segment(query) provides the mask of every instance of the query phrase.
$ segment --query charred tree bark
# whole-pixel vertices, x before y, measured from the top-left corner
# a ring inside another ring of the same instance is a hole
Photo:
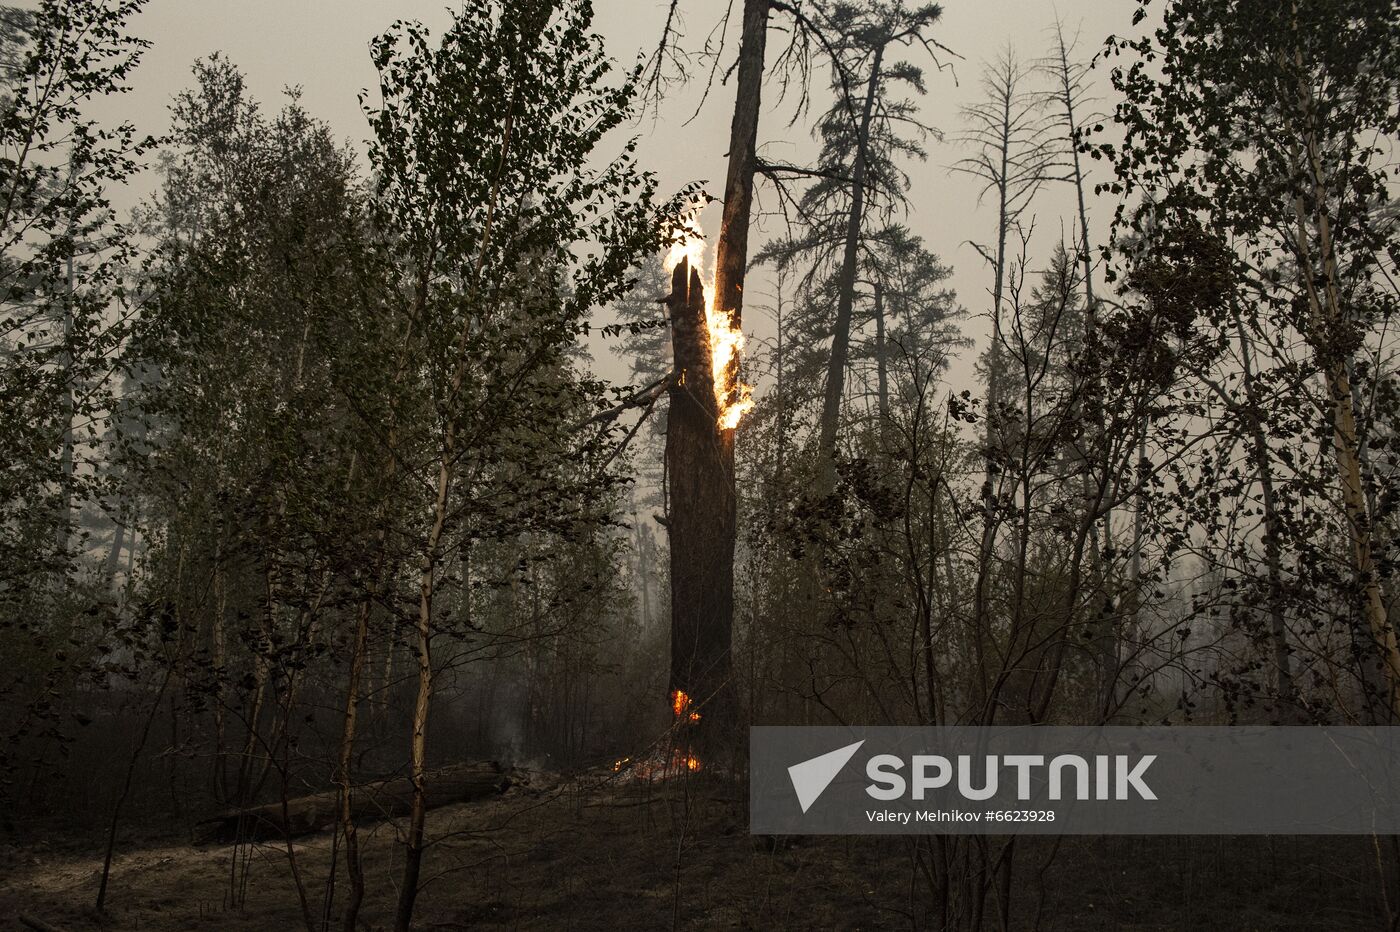
[[[734,723],[735,707],[731,670],[733,595],[733,563],[736,521],[734,486],[733,431],[720,429],[703,290],[699,274],[684,261],[673,272],[672,292],[667,301],[671,321],[676,380],[669,391],[670,406],[665,453],[670,508],[668,521],[671,555],[671,692],[685,695],[675,706],[677,716],[688,716],[687,729],[697,750],[714,752]]]

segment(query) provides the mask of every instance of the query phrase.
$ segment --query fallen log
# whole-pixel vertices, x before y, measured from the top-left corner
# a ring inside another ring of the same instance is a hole
[[[20,912],[17,918],[21,925],[36,932],[64,932],[61,928],[37,918]]]
[[[292,837],[316,832],[331,827],[337,822],[339,810],[339,790],[332,790],[240,810],[231,810],[201,822],[195,828],[195,842],[201,844]],[[427,809],[498,795],[510,786],[511,780],[498,763],[488,761],[451,766],[428,772],[424,781]],[[351,813],[358,822],[381,819],[409,813],[412,796],[412,784],[408,777],[394,777],[354,787],[351,797]]]

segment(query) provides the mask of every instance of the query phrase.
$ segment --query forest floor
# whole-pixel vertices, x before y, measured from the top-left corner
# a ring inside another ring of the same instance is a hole
[[[743,794],[720,783],[697,777],[655,784],[591,781],[515,787],[500,797],[433,810],[415,927],[423,930],[508,929],[554,930],[707,929],[932,929],[923,909],[931,899],[909,839],[866,837],[774,839],[749,835]],[[1189,930],[1361,929],[1377,927],[1376,867],[1369,839],[1277,838],[1029,838],[1018,841],[1018,929]],[[126,834],[111,871],[107,916],[98,918],[91,909],[102,864],[100,840],[56,837],[0,840],[0,930],[19,929],[20,912],[64,930],[294,930],[305,926],[284,843],[263,843],[239,849],[237,866],[247,874],[241,906],[230,907],[235,850],[229,845],[194,846],[175,838]],[[393,822],[368,827],[365,857],[367,887],[362,929],[389,927],[402,855]],[[334,836],[326,832],[297,840],[293,848],[313,916],[319,921]],[[332,914],[338,916],[347,891],[342,872]]]

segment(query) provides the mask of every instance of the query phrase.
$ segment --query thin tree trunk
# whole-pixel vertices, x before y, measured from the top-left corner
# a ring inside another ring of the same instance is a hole
[[[60,463],[61,476],[60,481],[61,514],[57,541],[59,561],[66,567],[72,527],[73,497],[73,481],[75,470],[74,420],[75,416],[74,370],[75,362],[72,353],[72,344],[74,327],[73,310],[75,299],[75,269],[73,251],[74,247],[70,241],[66,263],[66,300],[63,306],[63,332],[62,375],[64,387],[62,405],[64,420],[61,440]],[[75,167],[70,153],[69,180],[71,185]],[[74,235],[74,225],[71,219],[66,232],[70,238]]]
[[[276,556],[268,556],[264,570],[265,591],[260,621],[259,639],[254,649],[254,682],[243,752],[240,762],[234,800],[235,805],[244,806],[250,804],[254,782],[254,756],[258,741],[258,732],[270,671],[270,664],[267,653],[271,648],[275,620],[278,580]]]
[[[278,549],[278,543],[289,505],[286,486],[277,487],[275,517],[269,513],[266,521],[264,574],[265,592],[261,622],[260,641],[255,651],[254,666],[254,691],[243,758],[240,767],[236,801],[237,805],[248,805],[261,787],[272,765],[275,751],[270,743],[256,779],[254,775],[253,754],[258,742],[258,729],[271,673],[269,654],[273,647],[281,583],[281,567]],[[292,376],[293,390],[299,390],[303,384],[306,352],[310,337],[310,322],[303,326]]]
[[[410,773],[413,789],[404,868],[395,920],[395,932],[409,932],[418,889],[424,843],[427,728],[433,688],[433,674],[431,648],[431,627],[436,571],[440,556],[439,549],[447,517],[449,496],[453,475],[451,452],[456,433],[450,422],[447,431],[447,441],[439,463],[433,524],[429,533],[420,571],[418,612],[415,627],[415,654],[418,672],[418,685],[412,722]]]
[[[995,515],[997,474],[995,460],[999,439],[1002,365],[1001,354],[1002,347],[1001,314],[1005,288],[1007,241],[1012,220],[1009,208],[1009,169],[1011,146],[1013,87],[1010,68],[1002,102],[1002,121],[1000,127],[999,156],[1000,172],[995,182],[998,195],[998,217],[992,300],[992,331],[987,374],[987,404],[984,413],[984,479],[982,489],[982,527],[978,545],[978,568],[973,597],[973,636],[980,645],[991,632],[989,587],[999,521]],[[993,708],[984,705],[984,714],[994,714]],[[981,679],[985,681],[985,671],[981,671]]]
[[[846,233],[842,266],[839,281],[839,293],[824,395],[819,438],[819,489],[829,493],[835,486],[835,454],[840,411],[848,356],[859,246],[863,217],[869,141],[869,131],[876,98],[879,92],[884,45],[880,45],[875,52],[858,130],[857,147],[852,176],[852,198]]]
[[[1248,338],[1237,312],[1235,324],[1240,346],[1244,387],[1248,406],[1247,421],[1255,457],[1263,507],[1265,528],[1264,543],[1268,591],[1267,600],[1270,624],[1270,635],[1274,658],[1277,700],[1283,707],[1284,716],[1293,722],[1300,718],[1297,692],[1292,673],[1284,606],[1281,550],[1283,530],[1279,519],[1270,452],[1263,426],[1263,410],[1254,374]]]
[[[342,921],[345,932],[355,932],[365,890],[363,870],[359,849],[354,804],[352,765],[361,696],[361,682],[364,677],[369,638],[369,624],[375,601],[384,583],[388,532],[388,517],[384,499],[390,494],[397,469],[397,425],[392,416],[383,469],[383,482],[378,513],[378,527],[375,537],[374,562],[365,592],[357,608],[356,628],[353,640],[337,772],[339,788],[339,821],[345,844],[346,866],[351,885],[351,895]],[[395,371],[392,385],[398,390],[407,369],[408,353],[404,352]],[[324,911],[328,923],[333,895],[334,872],[332,867]],[[414,329],[410,320],[403,337],[405,347],[411,339]]]
[[[108,828],[106,847],[95,904],[95,911],[100,914],[104,912],[111,867],[121,812],[129,795],[139,757],[147,742],[157,713],[173,674],[174,666],[170,665],[167,669],[160,688],[152,702],[142,732],[129,760],[122,788],[114,804],[112,815]]]
[[[228,803],[228,791],[226,721],[224,678],[227,664],[225,631],[224,627],[227,597],[227,587],[223,565],[223,552],[224,530],[221,521],[216,533],[213,575],[213,595],[214,607],[210,633],[210,650],[214,675],[215,693],[213,707],[215,734],[215,750],[213,766],[213,777],[215,796],[221,802]]]
[[[404,867],[395,917],[395,932],[409,932],[418,889],[424,843],[427,727],[433,688],[433,674],[431,652],[431,624],[436,570],[442,554],[440,550],[457,459],[458,420],[449,415],[440,450],[433,521],[427,539],[420,572],[420,597],[415,629],[418,681],[411,735],[411,778],[413,790]],[[510,152],[514,123],[514,103],[513,99],[502,125],[502,146],[496,177],[492,184],[484,220],[482,240],[475,263],[474,281],[479,282],[492,235],[502,172]],[[464,321],[457,343],[455,368],[446,396],[449,408],[460,396],[470,362],[467,351],[471,327]],[[424,269],[418,283],[416,299],[418,311],[412,318],[420,320],[427,301],[428,270]]]
[[[880,422],[879,435],[883,443],[890,414],[890,407],[886,350],[886,324],[883,306],[883,286],[877,281],[874,285],[874,317],[876,325],[876,344],[875,351],[877,366],[877,397]]]
[[[127,554],[126,577],[129,586],[134,578],[135,561],[137,552],[137,534],[136,530],[137,524],[137,517],[134,513],[132,524],[131,541],[127,548]]]
[[[362,680],[367,655],[369,623],[376,594],[382,579],[383,563],[384,530],[381,526],[377,557],[368,588],[357,608],[357,616],[346,693],[346,700],[337,774],[340,791],[340,822],[344,839],[346,864],[351,886],[350,898],[345,910],[343,925],[346,932],[356,932],[358,912],[363,900],[365,890],[363,870],[359,854],[352,785],[352,766]]]
[[[1088,225],[1084,175],[1078,143],[1079,124],[1075,109],[1076,80],[1071,70],[1070,54],[1061,23],[1057,21],[1055,59],[1052,69],[1060,85],[1058,91],[1063,108],[1067,138],[1071,159],[1071,179],[1075,189],[1085,307],[1083,351],[1096,354],[1098,309],[1093,282],[1093,264]],[[1098,626],[1099,684],[1101,717],[1107,717],[1117,705],[1117,690],[1121,660],[1120,638],[1111,604],[1105,604]],[[1112,548],[1112,509],[1107,509],[1100,528],[1092,529],[1089,542],[1091,563],[1100,581],[1105,602],[1112,602],[1101,548]],[[1096,383],[1087,394],[1092,408],[1085,414],[1096,430],[1095,445],[1102,453],[1097,465],[1106,472],[1108,468],[1108,450],[1103,437],[1105,426],[1099,388]],[[1134,519],[1134,564],[1140,563],[1141,537],[1141,495]],[[1083,494],[1086,505],[1094,496],[1091,477],[1086,470]],[[1137,576],[1133,573],[1133,606],[1140,604],[1136,592]]]
[[[126,530],[125,525],[118,521],[114,523],[113,538],[104,567],[104,575],[109,589],[114,587],[115,579],[120,567],[120,558],[123,550]]]

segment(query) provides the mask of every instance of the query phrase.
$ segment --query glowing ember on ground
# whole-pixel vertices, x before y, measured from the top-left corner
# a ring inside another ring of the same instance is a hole
[[[705,245],[703,231],[698,223],[699,207],[682,221],[680,239],[672,244],[664,261],[665,270],[670,273],[683,260],[689,260],[690,267],[699,273],[704,288],[706,305],[705,311],[715,395],[719,413],[718,424],[721,429],[730,430],[735,428],[744,414],[753,407],[752,387],[738,380],[738,361],[744,347],[744,333],[734,326],[732,309],[721,311],[716,309],[713,270],[707,271],[704,263]]]
[[[701,761],[693,755],[686,753],[684,749],[676,748],[669,754],[659,751],[639,760],[629,757],[622,758],[614,762],[612,767],[613,773],[625,774],[625,780],[662,780],[688,773],[700,772],[703,768]]]

